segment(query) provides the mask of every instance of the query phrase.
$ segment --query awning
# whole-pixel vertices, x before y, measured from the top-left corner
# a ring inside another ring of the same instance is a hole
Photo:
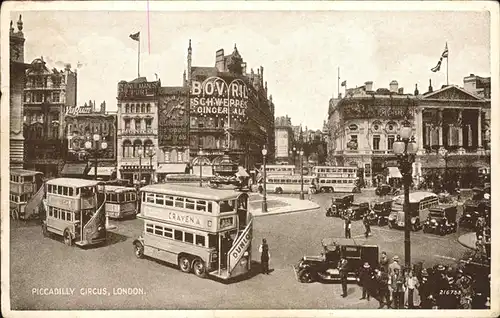
[[[97,167],[97,175],[100,176],[111,176],[111,174],[115,171],[115,167]],[[93,177],[95,174],[95,169],[93,166],[88,173],[86,174]]]
[[[85,163],[83,164],[65,164],[61,172],[62,177],[63,176],[67,176],[71,175],[73,176],[77,175],[81,175],[83,176],[85,171],[87,167],[87,164]]]
[[[249,177],[249,175],[246,171],[242,166],[239,166],[238,169],[239,170],[235,173],[236,177]]]
[[[398,167],[386,167],[388,168],[388,172],[389,178],[402,178],[402,176]]]
[[[167,163],[163,164],[159,164],[159,165],[156,171],[158,173],[185,173],[186,165],[185,163]]]

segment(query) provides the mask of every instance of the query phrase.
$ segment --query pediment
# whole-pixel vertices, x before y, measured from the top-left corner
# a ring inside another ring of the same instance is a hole
[[[428,99],[449,100],[481,100],[481,98],[456,86],[449,86],[444,88],[423,96],[423,99]]]

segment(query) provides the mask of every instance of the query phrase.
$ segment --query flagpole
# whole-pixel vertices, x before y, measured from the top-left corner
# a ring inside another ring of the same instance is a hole
[[[139,36],[138,45],[138,79],[140,76],[140,38]]]
[[[339,95],[340,97],[340,69],[338,66],[338,87],[337,94],[338,92],[337,97],[337,99]]]
[[[448,78],[448,69],[450,68],[448,68],[449,52],[447,58],[446,56],[447,64],[447,70],[446,75],[447,87],[449,85]]]

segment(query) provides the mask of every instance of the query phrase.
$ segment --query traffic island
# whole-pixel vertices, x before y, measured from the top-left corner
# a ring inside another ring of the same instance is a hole
[[[459,236],[458,241],[460,244],[467,248],[475,250],[476,248],[476,241],[477,241],[475,232],[472,232]]]
[[[249,205],[249,210],[252,214],[252,215],[257,217],[260,216],[282,214],[287,213],[302,212],[314,210],[318,209],[320,206],[314,202],[307,200],[302,200],[293,198],[285,197],[271,196],[267,196],[267,212],[262,212],[262,204],[263,200],[262,196],[256,196],[250,198]]]

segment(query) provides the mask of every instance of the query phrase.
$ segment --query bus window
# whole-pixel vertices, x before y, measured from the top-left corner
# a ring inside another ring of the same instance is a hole
[[[220,202],[220,213],[230,212],[234,210],[234,209],[231,205],[231,201],[227,200]]]
[[[132,191],[131,196],[131,201],[133,202],[137,200],[136,197],[136,193],[133,193]]]
[[[201,246],[205,246],[205,237],[200,235],[196,235],[195,237],[196,241],[195,244]]]
[[[49,205],[48,213],[49,211],[49,216],[52,217],[53,215],[53,207],[50,207]]]
[[[172,230],[173,229],[168,228],[164,228],[164,236],[168,238],[172,238],[173,237]]]
[[[207,202],[207,211],[211,213],[212,211],[212,202]]]
[[[115,196],[115,200],[118,202],[125,202],[125,198],[123,193],[121,193],[116,195]]]
[[[154,234],[159,235],[163,235],[163,228],[161,226],[155,225],[154,228]]]
[[[156,204],[158,204],[163,205],[164,203],[164,195],[156,194]]]
[[[196,202],[196,210],[201,211],[206,211],[207,209],[207,203],[206,201],[198,200]]]
[[[75,194],[76,196],[80,195],[80,188],[76,188],[75,190]]]
[[[64,186],[63,188],[62,186],[63,194],[64,196],[68,196],[68,188]]]
[[[81,188],[81,196],[84,197],[91,197],[93,194],[93,188],[91,187],[85,187]]]
[[[191,199],[186,198],[186,203],[185,208],[188,209],[193,209],[194,211],[195,207],[195,201]]]
[[[208,247],[210,248],[214,248],[218,249],[218,236],[214,234],[208,234]]]
[[[175,198],[175,207],[182,208],[184,208],[184,198]]]
[[[174,230],[174,239],[177,240],[182,241],[183,239],[183,232],[179,230]]]
[[[75,212],[74,215],[74,219],[75,221],[79,221],[80,219],[80,213],[79,212]]]
[[[174,198],[171,196],[166,196],[165,199],[165,204],[168,206],[173,206],[174,202]]]
[[[147,224],[146,222],[146,232],[149,233],[153,233],[153,225],[151,224]]]
[[[147,193],[146,196],[146,201],[150,203],[154,203],[154,194],[152,193]]]
[[[24,182],[33,182],[33,176],[25,176],[24,178]]]
[[[73,192],[74,192],[73,188],[69,188],[68,190],[68,194],[69,196],[73,196]]]
[[[194,238],[192,233],[185,232],[184,235],[184,241],[187,243],[194,243]]]

